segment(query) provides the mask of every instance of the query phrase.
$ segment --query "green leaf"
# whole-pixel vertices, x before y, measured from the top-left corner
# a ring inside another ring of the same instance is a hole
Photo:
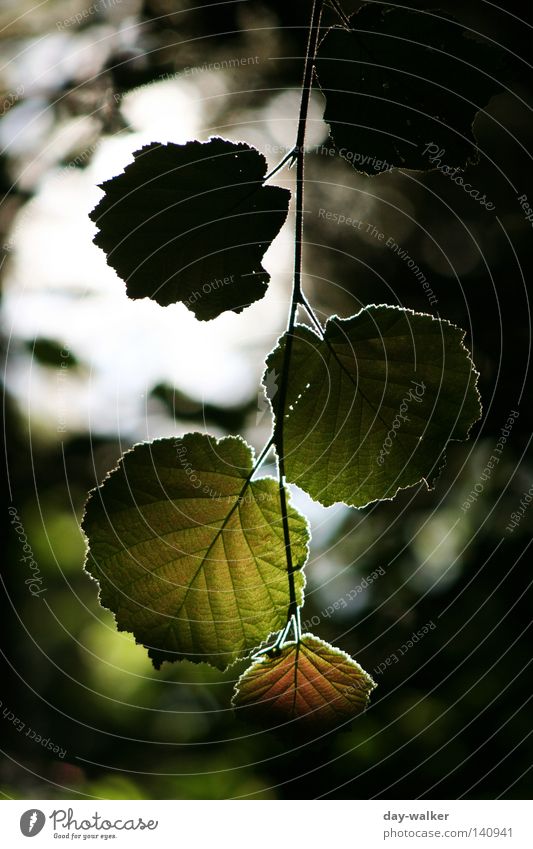
[[[216,438],[195,433],[174,439],[163,439],[137,445],[125,454],[101,486],[90,493],[82,525],[89,542],[86,569],[100,582],[100,603],[114,612],[119,630],[133,631],[137,641],[146,645],[157,669],[164,660],[190,659],[197,662],[206,661],[222,669],[257,646],[269,633],[280,629],[286,624],[289,601],[287,569],[277,481],[266,477],[245,485],[253,469],[252,449],[239,437]],[[300,570],[307,557],[308,531],[305,519],[290,507],[289,522],[294,566]],[[299,571],[295,577],[299,605],[303,600],[304,576]]]
[[[396,167],[427,170],[435,166],[428,157],[437,155],[442,166],[461,167],[477,156],[476,141],[472,128],[475,116],[502,87],[500,80],[508,73],[503,53],[491,44],[477,40],[454,19],[442,12],[388,7],[373,2],[364,6],[350,18],[352,30],[335,27],[328,31],[319,47],[317,65],[318,80],[326,99],[324,119],[330,124],[332,138],[341,156],[351,162],[356,169],[367,174],[375,174]]]
[[[306,633],[298,644],[293,642],[285,645],[277,655],[263,657],[252,664],[238,680],[233,701],[235,709],[247,708],[248,717],[261,721],[278,722],[297,720],[303,725],[325,729],[336,726],[351,719],[365,710],[371,692],[376,686],[375,682],[349,655],[312,635]]]
[[[266,159],[257,150],[245,144],[213,138],[204,144],[193,140],[183,145],[153,143],[134,153],[134,162],[125,167],[124,172],[101,185],[105,195],[89,216],[100,227],[94,242],[107,253],[108,262],[125,282],[128,296],[134,299],[150,297],[163,306],[181,301],[201,320],[213,319],[227,310],[238,312],[264,296],[269,278],[261,264],[261,259],[286,219],[290,194],[285,188],[262,185],[267,169]]]
[[[430,489],[444,462],[444,451],[447,441],[466,439],[471,426],[481,415],[476,372],[467,349],[463,346],[464,331],[446,321],[409,310],[386,306],[370,306],[347,320],[333,317],[326,323],[323,341],[309,328],[296,325],[290,362],[283,432],[283,445],[287,480],[297,484],[325,506],[341,501],[358,508],[376,500],[394,497],[398,490],[425,481]],[[285,335],[267,360],[266,368],[280,371],[286,339]]]

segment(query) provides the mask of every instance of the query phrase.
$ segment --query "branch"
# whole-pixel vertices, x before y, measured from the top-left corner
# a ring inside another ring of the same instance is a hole
[[[294,270],[293,287],[279,391],[274,436],[278,460],[279,494],[288,572],[289,592],[288,622],[297,621],[298,609],[296,597],[292,556],[285,485],[285,461],[283,439],[283,433],[290,361],[295,323],[298,305],[302,300],[301,280],[302,274],[302,248],[303,232],[305,135],[313,72],[319,35],[320,21],[324,0],[313,0],[311,17],[305,63],[295,151],[296,159],[296,202]]]
[[[329,3],[338,15],[343,24],[345,28],[350,29],[352,28],[349,18],[344,12],[340,4],[337,0],[329,0]]]

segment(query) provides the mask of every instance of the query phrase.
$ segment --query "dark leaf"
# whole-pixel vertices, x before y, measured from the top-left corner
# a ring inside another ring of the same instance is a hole
[[[126,166],[123,173],[102,184],[105,195],[90,216],[100,229],[93,241],[106,252],[109,263],[126,283],[128,297],[135,299],[149,297],[164,306],[181,301],[201,320],[213,319],[227,310],[238,312],[264,296],[269,278],[261,264],[262,257],[285,221],[291,194],[284,188],[262,185],[267,169],[266,160],[256,149],[244,144],[214,138],[207,142],[192,141],[182,145],[153,143],[134,153],[134,162]]]
[[[429,157],[440,151],[439,160],[443,166],[458,168],[476,158],[476,141],[472,128],[475,116],[502,87],[501,76],[509,76],[510,65],[500,50],[487,42],[475,38],[454,19],[439,11],[420,11],[373,3],[363,6],[350,20],[353,30],[335,27],[327,32],[319,48],[317,64],[318,81],[326,98],[325,120],[330,124],[332,138],[341,156],[351,162],[356,169],[367,174],[375,174],[396,167],[427,170],[434,166]]]

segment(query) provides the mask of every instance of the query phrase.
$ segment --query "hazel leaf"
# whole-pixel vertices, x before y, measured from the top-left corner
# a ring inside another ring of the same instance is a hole
[[[373,3],[365,5],[349,19],[350,28],[333,27],[325,35],[319,47],[316,65],[318,81],[326,100],[324,119],[330,126],[332,140],[341,156],[363,173],[376,174],[396,167],[423,170],[432,169],[437,154],[441,167],[460,168],[477,159],[477,144],[473,129],[474,118],[504,86],[503,81],[514,74],[511,61],[495,45],[475,37],[456,20],[442,11],[398,8]]]
[[[301,325],[295,327],[289,369],[281,447],[278,429],[278,449],[284,452],[286,479],[306,490],[311,497],[328,506],[338,501],[360,508],[373,501],[392,498],[401,489],[424,481],[431,488],[444,463],[446,446],[449,440],[466,440],[471,426],[481,415],[480,400],[476,385],[478,375],[463,341],[465,332],[449,322],[429,315],[389,306],[369,306],[350,318],[331,317],[325,325],[323,340],[312,330]],[[266,362],[266,375],[271,369],[281,370],[286,342],[285,334]],[[279,397],[275,395],[271,403],[277,417]]]
[[[183,145],[152,143],[133,153],[134,162],[126,165],[123,172],[100,185],[105,194],[89,216],[99,228],[93,241],[106,252],[108,263],[126,283],[127,294],[131,299],[150,298],[163,306],[182,301],[200,320],[210,320],[229,310],[238,313],[265,294],[269,278],[261,263],[264,254],[286,219],[291,192],[280,187],[262,185],[268,168],[264,156],[252,146],[215,137],[206,142],[192,141]]]
[[[243,674],[237,682],[233,705],[251,719],[271,723],[282,723],[297,719],[299,726],[326,729],[337,726],[353,718],[365,710],[371,691],[377,686],[372,678],[347,654],[311,634],[304,634],[299,643],[287,643],[277,655],[265,656],[253,663]]]
[[[157,669],[164,660],[204,661],[222,669],[252,650],[271,633],[282,628],[287,620],[289,597],[286,556],[277,482],[269,477],[248,482],[253,468],[253,450],[238,436],[219,439],[193,432],[178,439],[168,438],[140,444],[124,454],[117,467],[88,498],[82,526],[89,542],[85,569],[100,583],[100,604],[114,612],[119,630],[132,631],[138,643],[144,644]],[[307,558],[309,534],[306,520],[290,506],[288,518],[298,604],[303,602],[304,577],[301,570]]]

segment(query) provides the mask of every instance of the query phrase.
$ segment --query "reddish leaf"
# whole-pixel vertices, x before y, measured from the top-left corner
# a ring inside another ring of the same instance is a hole
[[[266,655],[248,668],[237,682],[233,703],[236,708],[249,708],[251,716],[261,721],[282,722],[297,719],[307,726],[334,727],[351,719],[365,710],[371,691],[377,686],[370,676],[346,653],[310,634],[305,634],[298,644],[293,642],[285,645],[277,655]]]

